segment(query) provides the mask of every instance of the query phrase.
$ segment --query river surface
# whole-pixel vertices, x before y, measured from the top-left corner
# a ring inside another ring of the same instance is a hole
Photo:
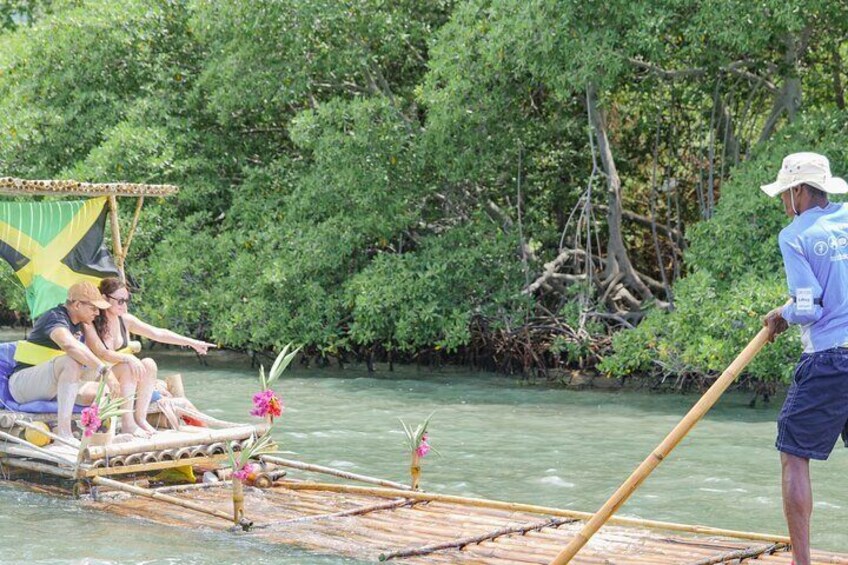
[[[594,512],[698,399],[694,396],[564,390],[542,386],[523,386],[516,380],[494,375],[451,370],[439,373],[412,367],[370,374],[359,368],[315,370],[295,368],[276,386],[287,406],[275,436],[287,457],[399,481],[407,481],[408,465],[399,418],[415,425],[433,412],[429,441],[441,454],[430,454],[423,462],[422,487],[430,491],[531,503]],[[783,533],[778,456],[773,447],[776,417],[782,398],[765,407],[748,408],[749,395],[728,394],[620,510],[620,515],[749,531]],[[348,564],[356,561],[312,554],[290,547],[272,547],[221,531],[181,531],[85,509],[72,501],[28,492],[8,483],[0,483],[0,563],[157,563]],[[245,421],[258,385],[257,373],[242,355],[215,351],[203,367],[192,354],[157,349],[146,353],[158,359],[163,373],[181,371],[187,394],[201,410],[225,419]],[[817,548],[848,552],[848,450],[839,445],[827,463],[812,462],[814,491],[813,542]]]

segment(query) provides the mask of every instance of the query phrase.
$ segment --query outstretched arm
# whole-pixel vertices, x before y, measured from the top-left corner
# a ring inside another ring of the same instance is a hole
[[[209,348],[217,347],[215,344],[198,340],[181,335],[175,332],[148,324],[129,314],[122,315],[125,322],[128,332],[145,337],[154,341],[169,344],[190,347],[200,354],[206,354]]]

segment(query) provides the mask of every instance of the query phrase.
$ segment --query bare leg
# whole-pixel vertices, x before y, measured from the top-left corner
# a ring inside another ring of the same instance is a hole
[[[810,521],[812,509],[812,493],[808,459],[781,452],[783,505],[791,540],[795,565],[810,565]]]
[[[82,382],[76,395],[75,403],[84,406],[89,406],[94,402],[98,388],[98,382],[94,381]]]
[[[128,367],[124,364],[119,364],[112,367],[112,371],[119,383],[121,397],[126,399],[121,407],[125,411],[121,416],[121,429],[122,433],[135,434],[138,428],[135,422],[134,413],[134,396],[136,392],[137,385],[137,381]]]
[[[77,442],[72,433],[71,425],[74,403],[79,388],[82,371],[81,365],[68,356],[62,356],[54,361],[54,374],[57,384],[57,414],[58,420],[57,433],[60,437]]]
[[[158,368],[154,360],[146,358],[141,361],[145,368],[145,373],[139,383],[135,407],[135,422],[137,426],[148,432],[154,433],[156,430],[147,421],[147,414],[156,382]]]

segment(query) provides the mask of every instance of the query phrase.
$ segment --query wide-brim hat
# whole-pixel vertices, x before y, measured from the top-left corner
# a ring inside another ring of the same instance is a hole
[[[90,282],[85,281],[74,284],[68,289],[68,301],[74,301],[89,302],[99,309],[104,310],[110,308],[111,304],[105,300],[103,296],[98,289]]]
[[[791,154],[784,158],[781,169],[778,174],[776,182],[759,187],[770,197],[774,197],[791,188],[803,184],[809,185],[831,194],[837,194],[848,193],[848,184],[844,179],[831,175],[829,161],[825,156],[815,153],[804,152]]]

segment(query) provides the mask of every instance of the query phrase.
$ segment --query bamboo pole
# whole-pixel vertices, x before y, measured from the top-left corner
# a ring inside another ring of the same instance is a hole
[[[0,182],[0,193],[7,194],[43,195],[84,196],[102,196],[106,195],[139,197],[145,195],[163,197],[174,195],[178,192],[178,187],[171,185],[152,185],[132,183],[88,183],[71,180],[33,180],[8,177],[1,177]]]
[[[33,461],[27,461],[5,456],[2,460],[3,464],[18,468],[41,473],[50,474],[70,479],[74,478],[74,473],[72,471]]]
[[[251,435],[261,436],[269,429],[265,422],[253,425],[244,425],[237,428],[231,428],[219,430],[206,429],[202,432],[185,433],[181,432],[166,432],[142,441],[135,441],[124,443],[115,443],[103,446],[88,446],[87,451],[87,457],[92,460],[149,451],[160,451],[168,449],[197,446],[203,444],[245,439]]]
[[[59,443],[60,443],[78,450],[80,446],[66,439],[40,427],[36,426],[31,422],[26,421],[22,419],[16,419],[13,423],[39,432]]]
[[[165,378],[168,390],[175,397],[186,398],[181,374],[179,373],[169,375]]]
[[[410,469],[411,483],[411,490],[419,491],[420,482],[421,468],[420,463],[420,459],[417,450],[413,450],[411,457]]]
[[[176,485],[167,486],[150,489],[156,492],[162,493],[183,492],[214,489],[230,486],[230,481],[217,481],[219,482],[207,483],[200,483]]]
[[[179,460],[159,461],[151,463],[148,462],[135,465],[125,465],[114,467],[108,467],[95,465],[81,474],[86,477],[141,473],[191,465],[199,465],[211,463],[221,464],[227,459],[227,455],[215,455]],[[104,463],[104,460],[99,460],[95,463]]]
[[[137,203],[132,220],[131,226],[127,234],[125,243],[122,252],[121,264],[124,265],[126,260],[131,243],[139,221],[140,215],[144,202],[144,197],[143,195],[138,198]]]
[[[0,444],[0,453],[16,457],[35,459],[52,463],[59,465],[70,465],[68,461],[57,456],[50,455],[49,453],[40,453],[27,446],[19,445]]]
[[[233,514],[232,519],[234,524],[239,524],[244,518],[245,513],[244,506],[244,498],[243,485],[241,480],[233,476],[231,483],[232,483],[232,488]]]
[[[763,327],[758,333],[679,423],[641,464],[584,526],[584,527],[555,558],[550,565],[566,565],[607,521],[652,472],[668,455],[703,417],[732,383],[738,375],[768,341],[769,331],[767,327]]]
[[[337,469],[318,465],[308,464],[297,461],[285,459],[276,456],[262,455],[260,460],[275,464],[300,470],[331,475],[356,481],[388,487],[401,490],[410,490],[409,486],[404,484],[359,474],[351,473]]]
[[[209,455],[222,454],[227,452],[226,445],[224,442],[215,442],[205,446],[206,454]],[[232,446],[234,451],[240,451],[240,445]]]
[[[287,475],[287,471],[283,470],[270,470],[272,471],[259,472],[256,476],[253,482],[254,486],[263,490],[272,487],[275,481]]]
[[[0,410],[0,428],[7,429],[13,427],[18,419],[25,417],[31,421],[51,422],[56,420],[56,414],[35,414],[37,413],[30,414],[26,414],[14,411]]]
[[[124,258],[121,241],[117,199],[116,195],[110,195],[108,198],[110,209],[110,222],[112,235],[113,253],[116,261],[120,276],[122,282],[126,282],[124,267]]]
[[[532,531],[538,531],[550,527],[556,527],[576,521],[576,519],[553,518],[541,523],[535,523],[513,526],[507,526],[494,531],[478,535],[461,538],[441,543],[427,545],[409,549],[405,549],[389,553],[380,554],[379,561],[386,561],[397,558],[403,558],[428,555],[435,552],[450,549],[461,549],[466,546],[492,540],[505,535],[518,533],[525,534]]]
[[[50,451],[39,447],[26,440],[2,431],[0,431],[0,438],[2,438],[22,445],[45,457],[59,461],[65,464],[73,466],[76,463],[71,459],[53,451]]]
[[[333,492],[367,495],[388,498],[404,497],[415,500],[422,500],[475,507],[497,509],[587,520],[594,515],[590,513],[536,505],[431,493],[416,491],[326,483],[297,482],[297,481],[277,481],[276,486],[297,490]],[[706,535],[758,541],[789,543],[789,538],[785,536],[721,529],[707,526],[683,524],[630,518],[612,517],[610,523],[623,526],[670,531],[676,531]]]
[[[188,509],[193,510],[223,519],[229,522],[233,521],[232,515],[223,511],[206,507],[200,504],[190,501],[181,499],[157,492],[153,490],[124,483],[111,479],[103,477],[92,477],[92,483],[152,499],[176,505]],[[250,527],[245,523],[236,522],[245,529]]]

